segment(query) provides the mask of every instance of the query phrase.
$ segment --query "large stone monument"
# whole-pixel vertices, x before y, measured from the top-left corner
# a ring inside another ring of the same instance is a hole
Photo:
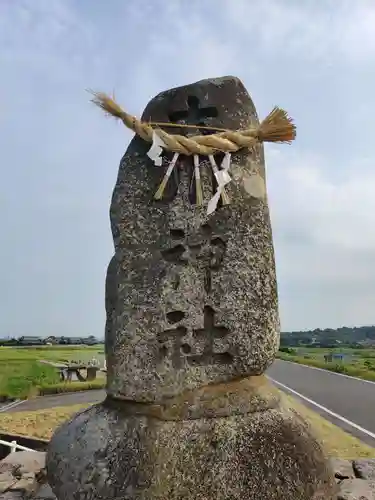
[[[146,154],[151,146],[136,134],[121,162],[110,211],[115,253],[108,267],[106,287],[106,312],[107,400],[80,413],[57,430],[49,447],[47,467],[49,481],[59,500],[272,500],[327,500],[335,498],[335,479],[320,447],[299,415],[289,408],[280,394],[265,378],[264,373],[274,359],[279,343],[279,319],[273,246],[266,190],[263,144],[232,154],[230,170],[231,181],[225,187],[225,195],[211,214],[207,215],[207,202],[217,190],[216,178],[207,166],[200,168],[203,204],[196,204],[193,179],[198,157],[180,155],[161,197],[156,201],[154,196],[166,169],[155,165]],[[178,122],[182,129],[163,129],[189,136],[208,133],[203,126],[239,130],[258,125],[256,110],[242,83],[237,78],[228,77],[203,81],[161,93],[148,104],[141,119],[145,122]],[[215,155],[215,163],[220,166],[223,155]],[[196,128],[183,128],[187,123]]]

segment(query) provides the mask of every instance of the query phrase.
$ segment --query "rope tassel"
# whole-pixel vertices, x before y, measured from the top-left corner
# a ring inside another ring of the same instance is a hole
[[[154,199],[159,200],[162,198],[164,191],[170,177],[178,159],[179,155],[178,153],[175,153],[170,164],[169,165],[161,183],[157,191],[154,196]]]
[[[194,155],[193,159],[194,163],[194,170],[196,189],[196,205],[198,206],[202,206],[203,202],[203,196],[202,185],[200,175],[199,155]]]

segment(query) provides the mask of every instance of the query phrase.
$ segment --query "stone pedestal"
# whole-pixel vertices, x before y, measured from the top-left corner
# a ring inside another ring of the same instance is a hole
[[[336,489],[332,473],[317,442],[313,439],[301,417],[280,400],[280,394],[262,377],[250,377],[240,381],[205,388],[174,398],[163,405],[149,405],[108,400],[81,413],[56,433],[49,453],[48,468],[50,481],[59,499],[98,499],[104,498],[162,500],[197,500],[258,499],[325,500],[334,499],[333,493]]]
[[[263,374],[274,358],[279,345],[279,325],[274,254],[266,191],[263,146],[233,155],[230,173],[233,181],[226,187],[232,203],[220,206],[211,216],[207,216],[206,205],[216,189],[211,170],[206,165],[201,171],[205,205],[197,208],[192,191],[193,162],[191,157],[181,157],[160,203],[152,200],[167,167],[156,167],[146,155],[149,145],[135,136],[122,160],[111,204],[111,223],[116,253],[109,264],[106,285],[106,307],[107,401],[79,414],[57,431],[51,442],[47,462],[49,481],[59,500],[97,499],[162,500],[256,500],[333,500],[336,486],[330,469],[319,446],[299,416],[280,401],[279,393],[268,384]],[[205,125],[233,129],[247,128],[258,121],[254,106],[242,83],[235,77],[203,81],[162,93],[148,104],[142,119],[163,122],[181,120],[199,126]],[[214,157],[219,165],[222,155]]]

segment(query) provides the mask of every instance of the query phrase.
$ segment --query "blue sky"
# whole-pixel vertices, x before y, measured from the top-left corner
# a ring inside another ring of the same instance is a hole
[[[109,226],[109,205],[121,157],[131,137],[122,125],[106,118],[90,104],[86,88],[115,93],[117,100],[130,112],[139,116],[149,99],[162,90],[204,78],[232,74],[242,78],[262,118],[277,104],[294,116],[298,129],[298,140],[291,146],[266,146],[266,158],[269,195],[277,262],[282,330],[375,324],[375,156],[373,142],[375,107],[374,87],[375,69],[375,1],[250,0],[109,0],[105,2],[86,0],[0,0],[0,228],[0,335],[42,334],[71,335],[104,335],[104,288],[105,270],[113,250]]]

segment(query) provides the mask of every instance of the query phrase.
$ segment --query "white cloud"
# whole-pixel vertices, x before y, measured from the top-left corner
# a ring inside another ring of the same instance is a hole
[[[373,229],[375,222],[375,174],[367,170],[365,165],[345,165],[346,175],[344,180],[337,182],[329,176],[329,167],[323,159],[274,148],[268,148],[268,179],[271,214],[274,231],[280,292],[282,318],[285,324],[295,328],[314,327],[324,324],[333,327],[345,324],[374,323],[372,302],[375,298],[375,234]]]
[[[375,172],[367,170],[360,162],[356,165],[343,165],[346,173],[345,179],[339,181],[329,177],[330,166],[323,160],[317,156],[312,158],[307,155],[284,151],[280,149],[268,151],[268,163],[270,167],[270,185],[271,195],[276,207],[275,211],[280,213],[279,224],[285,227],[289,225],[298,229],[302,234],[308,234],[310,241],[317,245],[348,251],[375,250],[375,233],[372,229],[375,221]]]
[[[375,49],[375,32],[373,28],[375,20],[375,4],[370,0],[363,0],[354,4],[346,0],[338,2],[331,0],[325,0],[321,2],[309,1],[304,2],[283,0],[257,0],[250,2],[246,0],[238,0],[234,3],[227,0],[222,0],[222,5],[225,10],[225,16],[231,20],[241,32],[244,37],[255,38],[261,49],[272,54],[281,53],[288,57],[302,57],[306,60],[324,60],[329,62],[338,57],[350,58],[352,63],[367,62],[369,56],[374,55]],[[252,45],[248,49],[251,58]]]

